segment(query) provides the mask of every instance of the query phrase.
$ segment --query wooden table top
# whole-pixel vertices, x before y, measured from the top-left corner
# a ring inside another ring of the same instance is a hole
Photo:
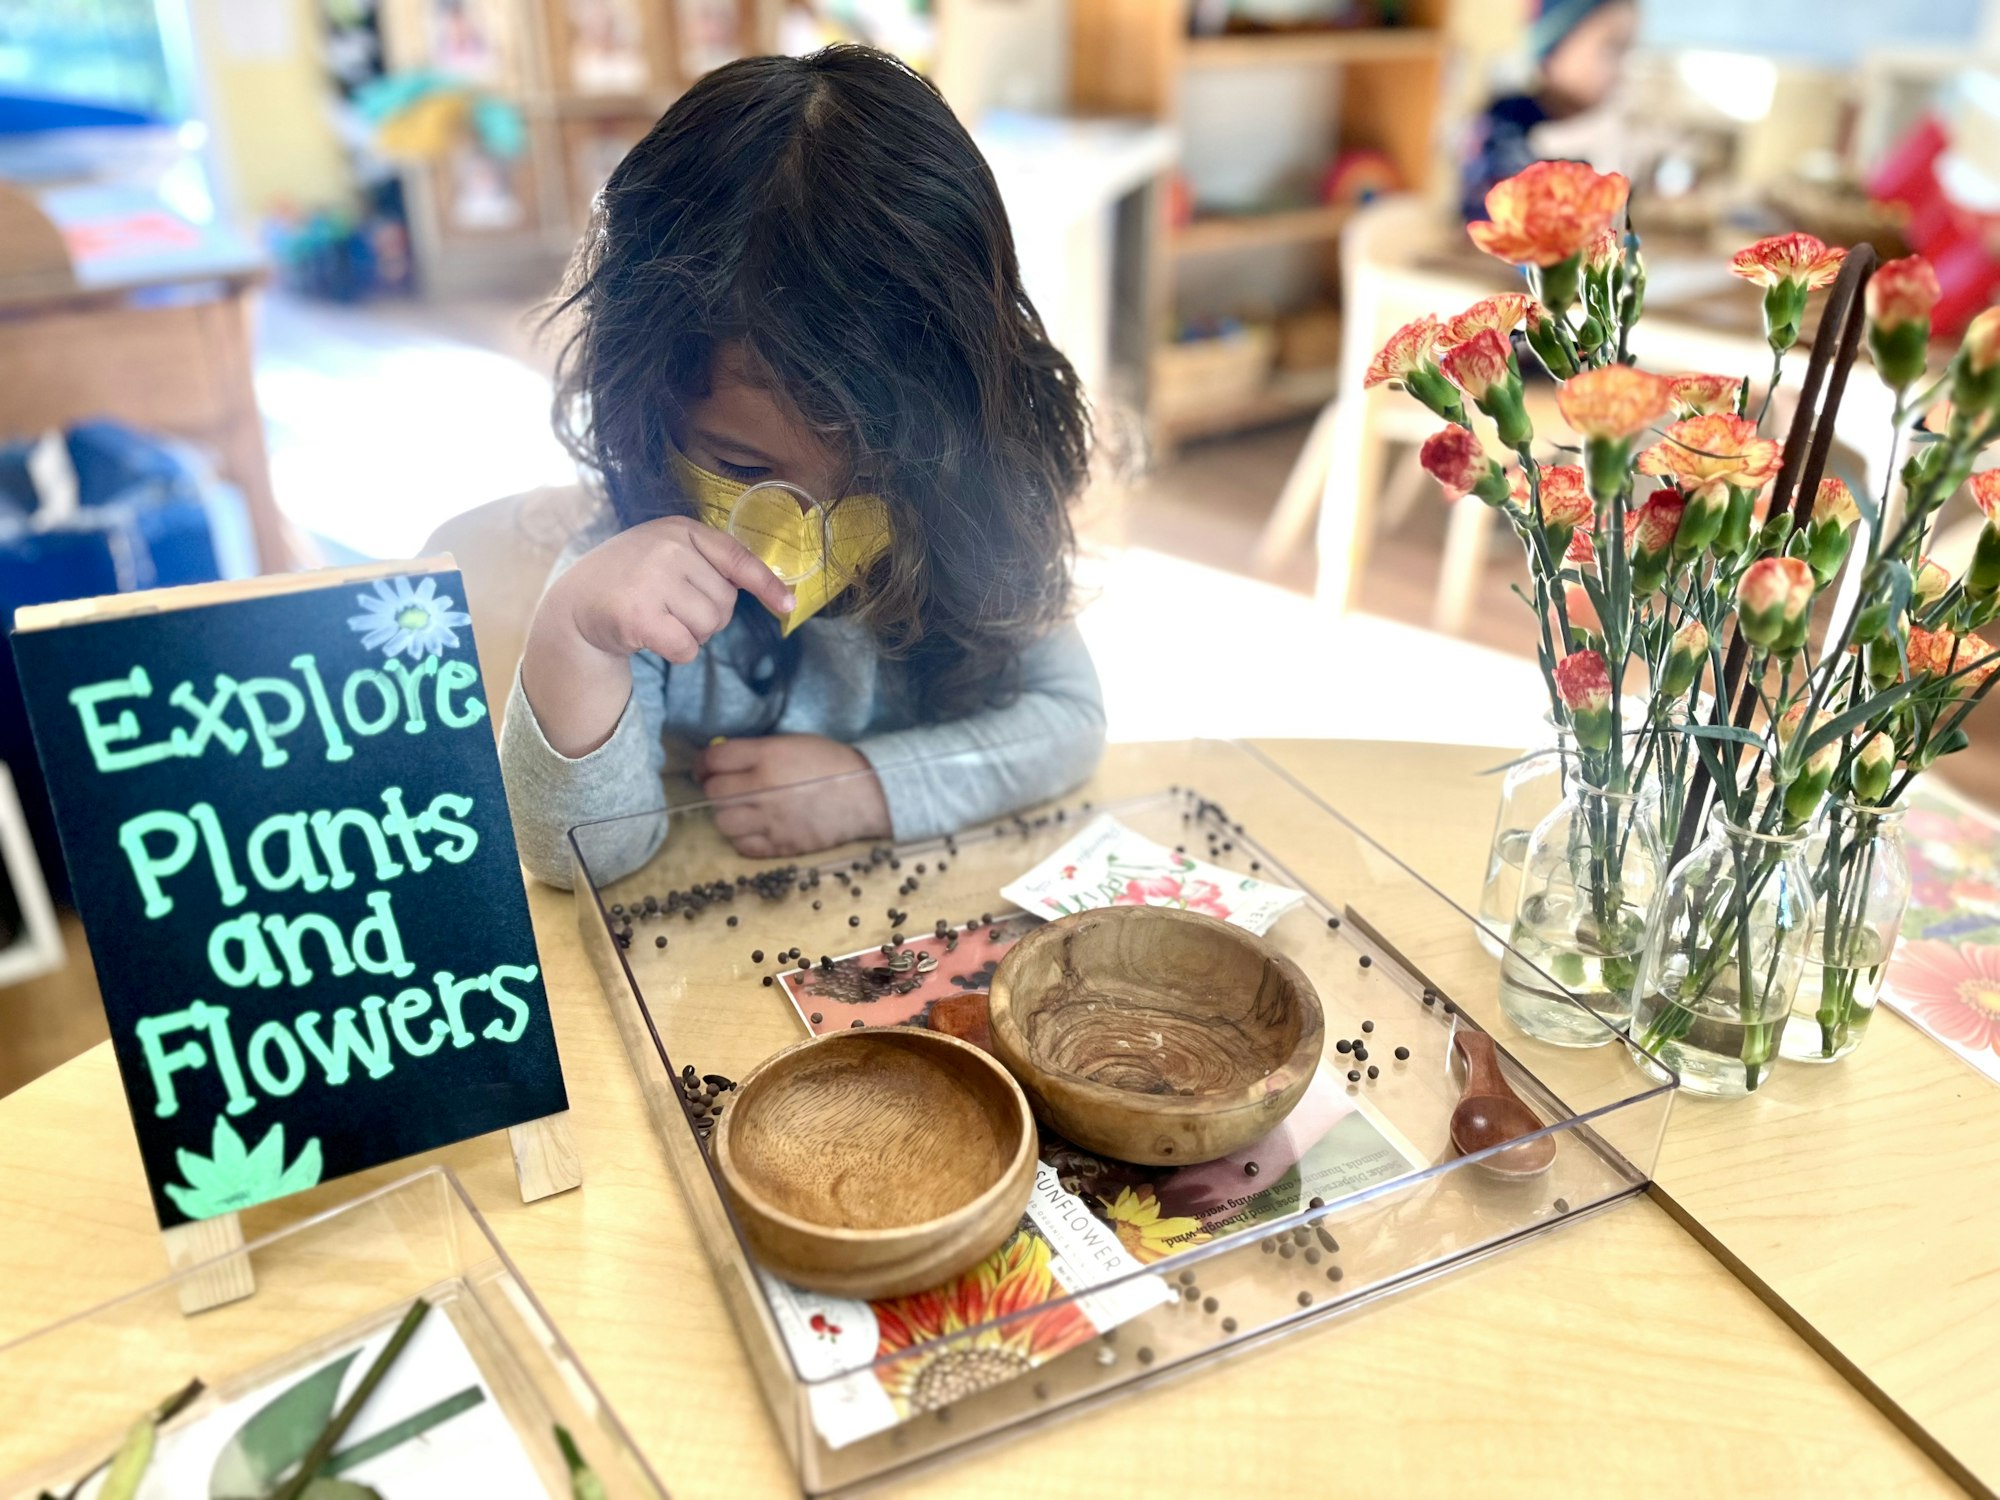
[[[1654,1199],[1639,1198],[1263,1349],[1002,1441],[889,1487],[895,1495],[1092,1497],[1136,1487],[1174,1495],[1296,1484],[1306,1465],[1341,1494],[1947,1494],[2000,1476],[2000,1394],[1979,1367],[2000,1329],[2000,1281],[1979,1215],[1995,1198],[1993,1089],[1891,1015],[1857,1060],[1834,1070],[1791,1069],[1741,1107],[1678,1103]],[[587,1178],[584,1189],[529,1206],[519,1202],[504,1134],[435,1153],[456,1171],[675,1497],[782,1496],[797,1489],[645,1114],[639,1089],[578,939],[571,896],[536,887],[530,895]],[[159,1277],[163,1258],[109,1049],[101,1045],[0,1103],[0,1342]],[[1291,742],[1264,747],[1277,761],[1451,894],[1476,886],[1498,786],[1471,773],[1503,757],[1487,751],[1363,742]],[[253,1237],[405,1173],[405,1162],[252,1211],[245,1226]],[[1113,748],[1123,772],[1152,759],[1170,768],[1173,746]],[[663,1374],[701,1369],[701,1397]]]

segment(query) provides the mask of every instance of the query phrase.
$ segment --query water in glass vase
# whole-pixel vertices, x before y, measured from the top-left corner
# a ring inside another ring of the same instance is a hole
[[[1801,979],[1780,1049],[1786,1058],[1806,1062],[1833,1062],[1849,1054],[1859,1045],[1873,1016],[1886,973],[1890,944],[1870,929],[1850,933],[1847,945],[1833,956],[1840,961],[1829,964],[1817,934],[1807,950]]]
[[[1632,1036],[1644,1050],[1679,1075],[1683,1087],[1715,1097],[1739,1097],[1755,1090],[1767,1076],[1777,1059],[1785,1018],[1746,1020],[1735,990],[1720,981],[1698,1000],[1686,1004],[1656,989],[1639,997],[1632,1014]]]
[[[1503,957],[1503,945],[1513,923],[1518,904],[1524,864],[1531,829],[1511,828],[1498,832],[1493,840],[1478,912],[1478,940],[1494,957]]]
[[[1511,927],[1500,978],[1499,1003],[1505,1017],[1526,1034],[1557,1045],[1585,1047],[1605,1045],[1631,1017],[1633,983],[1644,938],[1644,913],[1625,907],[1603,925],[1590,912],[1576,912],[1563,893],[1554,891],[1526,899]]]

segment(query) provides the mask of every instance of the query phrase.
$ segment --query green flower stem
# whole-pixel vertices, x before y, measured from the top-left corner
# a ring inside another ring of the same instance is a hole
[[[411,1306],[350,1397],[334,1415],[290,1478],[273,1493],[269,1500],[296,1500],[326,1464],[340,1438],[367,1402],[416,1332],[430,1308],[429,1302],[419,1297]]]

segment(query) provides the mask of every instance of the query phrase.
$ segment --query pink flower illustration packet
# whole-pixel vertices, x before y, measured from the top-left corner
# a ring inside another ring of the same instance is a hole
[[[1260,936],[1304,898],[1302,892],[1222,868],[1161,846],[1131,831],[1108,815],[1100,815],[1052,855],[1006,887],[1001,894],[1030,914],[1050,919],[1086,910],[1118,905],[1168,906],[1222,919]]]

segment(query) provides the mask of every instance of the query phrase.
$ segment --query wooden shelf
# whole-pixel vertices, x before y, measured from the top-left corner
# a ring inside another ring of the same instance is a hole
[[[1248,215],[1220,215],[1198,219],[1172,231],[1169,244],[1174,255],[1200,255],[1253,247],[1313,242],[1336,238],[1352,211],[1347,205],[1337,205]]]
[[[1254,428],[1313,413],[1334,397],[1338,384],[1338,369],[1331,367],[1277,373],[1261,389],[1238,401],[1160,416],[1156,424],[1163,439],[1171,444]]]
[[[1316,32],[1241,33],[1189,38],[1181,54],[1182,66],[1189,69],[1213,69],[1284,65],[1345,64],[1403,60],[1438,55],[1443,43],[1436,29],[1411,27],[1374,27]]]

